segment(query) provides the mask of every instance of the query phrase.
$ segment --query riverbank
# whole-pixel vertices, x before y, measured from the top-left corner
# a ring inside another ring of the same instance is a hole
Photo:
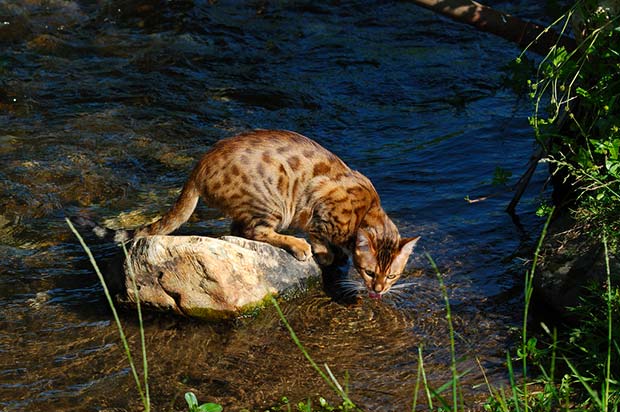
[[[545,387],[539,407],[594,410],[617,410],[620,404],[619,373],[615,365],[620,364],[620,267],[617,254],[620,236],[620,106],[617,100],[620,90],[617,73],[620,66],[620,3],[587,0],[575,3],[556,23],[566,31],[569,26],[578,43],[574,51],[555,46],[541,62],[534,78],[529,83],[530,94],[535,104],[535,110],[530,122],[550,168],[554,189],[555,216],[538,257],[539,265],[533,283],[538,315],[533,319],[542,326],[537,340],[523,342],[519,349],[522,357],[527,356],[535,360],[538,381]]]

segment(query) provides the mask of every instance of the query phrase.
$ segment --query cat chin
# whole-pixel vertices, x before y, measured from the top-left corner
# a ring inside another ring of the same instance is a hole
[[[378,299],[378,300],[382,298],[382,294],[381,293],[377,293],[373,291],[369,291],[368,294],[369,298],[374,299]]]

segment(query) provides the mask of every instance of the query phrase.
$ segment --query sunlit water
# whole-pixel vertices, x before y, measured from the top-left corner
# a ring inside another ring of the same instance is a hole
[[[544,170],[540,170],[518,209],[520,227],[504,211],[512,195],[506,187],[491,184],[496,167],[513,174],[507,185],[515,184],[532,152],[532,135],[527,123],[529,103],[500,87],[501,70],[519,51],[501,40],[441,18],[411,4],[386,2],[244,2],[95,0],[0,2],[0,409],[10,411],[137,409],[139,399],[100,287],[81,248],[64,223],[64,214],[81,214],[116,225],[143,223],[165,210],[175,198],[196,158],[218,139],[251,128],[292,129],[313,138],[371,178],[403,235],[422,235],[403,281],[411,284],[383,302],[364,299],[357,305],[336,304],[319,287],[282,305],[287,317],[317,363],[327,363],[348,387],[353,400],[368,411],[402,411],[410,408],[418,372],[418,350],[421,346],[427,378],[436,389],[450,378],[449,336],[440,286],[425,254],[431,254],[444,276],[452,306],[460,371],[471,370],[462,380],[466,404],[476,407],[488,396],[481,370],[498,386],[506,381],[505,353],[513,338],[509,329],[521,320],[520,278],[525,269],[516,251],[536,237],[541,222],[533,214],[543,189]],[[296,401],[320,395],[336,399],[294,346],[272,307],[254,317],[220,325],[152,314],[146,316],[151,392],[156,410],[183,410],[183,393],[192,389],[202,401],[220,402],[227,411],[264,409],[284,396]],[[201,207],[184,232],[221,235],[228,229],[213,211]],[[134,315],[122,313],[133,347],[139,340]],[[540,15],[539,9],[497,3],[526,17]],[[113,246],[95,246],[99,256],[114,254]],[[491,196],[481,202],[467,203],[465,197]]]

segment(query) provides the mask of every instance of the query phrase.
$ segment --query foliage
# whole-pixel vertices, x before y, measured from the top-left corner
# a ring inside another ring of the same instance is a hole
[[[553,48],[538,67],[536,80],[529,82],[531,96],[535,105],[535,111],[530,121],[538,140],[546,150],[556,174],[569,184],[576,199],[574,212],[579,223],[604,241],[607,260],[609,255],[607,248],[608,242],[617,249],[620,239],[620,23],[619,10],[611,11],[598,6],[600,2],[592,0],[582,0],[555,23],[563,26],[563,32],[572,24],[578,41],[578,47],[572,52],[560,47]],[[526,359],[540,375],[533,383],[537,388],[534,396],[528,396],[528,385],[517,388],[518,396],[504,402],[494,399],[492,410],[554,410],[558,409],[601,410],[617,410],[620,405],[620,371],[616,369],[620,361],[620,300],[618,288],[613,286],[608,262],[607,281],[602,290],[600,286],[594,287],[591,292],[574,311],[579,324],[561,332],[546,330],[549,341],[526,339],[525,328],[519,355],[526,373]],[[541,215],[548,211],[548,205],[540,208]]]
[[[558,21],[566,30],[571,22],[580,40],[577,49],[569,51],[561,47],[554,47],[539,65],[536,80],[529,83],[536,111],[530,120],[539,141],[547,150],[549,159],[557,168],[557,173],[567,173],[569,182],[573,187],[578,199],[577,216],[584,222],[594,228],[599,235],[606,234],[613,244],[618,239],[620,231],[620,16],[598,6],[598,1],[584,0],[579,2]]]
[[[620,406],[620,371],[617,367],[620,363],[620,289],[612,285],[607,246],[605,241],[605,252],[607,263],[607,277],[603,291],[598,287],[592,287],[591,296],[583,297],[583,303],[574,309],[574,314],[580,321],[578,325],[561,332],[545,330],[551,339],[550,343],[537,345],[535,341],[529,352],[537,355],[534,362],[541,374],[538,383],[544,388],[533,401],[535,408],[543,410],[554,410],[558,408],[575,410],[617,411]],[[555,376],[559,369],[563,372],[559,380]]]
[[[219,404],[211,403],[207,403],[199,405],[197,398],[193,392],[186,392],[185,395],[185,399],[188,405],[188,412],[222,412],[223,408]]]
[[[346,412],[355,412],[360,410],[357,407],[346,401],[337,406],[332,405],[324,397],[319,397],[316,402],[313,403],[310,399],[306,401],[301,401],[294,405],[291,404],[288,398],[284,397],[279,405],[269,408],[263,412],[331,412],[339,411]]]
[[[608,397],[610,404],[620,406],[620,369],[616,366],[620,365],[620,288],[609,285],[602,293],[597,287],[590,288],[591,295],[586,298],[581,305],[574,309],[575,314],[582,320],[578,326],[571,329],[568,334],[568,340],[571,350],[565,355],[572,368],[579,370],[583,380],[591,388],[597,388],[597,392]],[[616,365],[615,369],[609,365]]]
[[[578,326],[564,329],[560,332],[548,328],[545,324],[541,324],[544,332],[536,337],[529,336],[527,325],[532,283],[536,266],[535,261],[526,276],[524,322],[522,328],[522,340],[517,352],[516,360],[520,360],[522,364],[523,381],[520,385],[514,374],[512,356],[507,355],[507,365],[511,383],[510,392],[488,386],[492,396],[485,406],[485,410],[494,412],[505,411],[553,411],[557,410],[602,411],[617,411],[620,406],[620,371],[617,367],[620,363],[620,290],[613,285],[606,238],[603,238],[607,276],[603,292],[598,288],[592,288],[592,296],[584,298],[583,304],[573,310],[581,321]],[[534,256],[539,254],[541,243],[546,231],[546,224]],[[547,220],[547,226],[552,215],[552,210]]]

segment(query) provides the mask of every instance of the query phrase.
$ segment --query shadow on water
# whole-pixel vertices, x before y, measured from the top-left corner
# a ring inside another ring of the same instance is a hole
[[[0,2],[0,379],[0,410],[136,410],[139,400],[100,288],[81,248],[64,223],[64,214],[85,216],[119,228],[141,225],[165,210],[175,198],[195,160],[217,140],[249,128],[293,129],[318,141],[373,180],[385,208],[405,235],[423,235],[401,282],[405,286],[381,301],[334,293],[343,271],[325,277],[326,292],[317,287],[283,304],[283,311],[317,363],[328,363],[338,378],[348,374],[351,397],[367,410],[400,411],[409,408],[417,372],[418,347],[422,344],[428,379],[436,388],[450,379],[448,334],[438,282],[423,253],[429,252],[440,266],[452,301],[460,370],[472,370],[463,380],[467,405],[479,406],[486,394],[477,358],[491,381],[505,382],[504,354],[511,341],[510,328],[519,321],[522,266],[517,254],[523,239],[535,238],[540,223],[534,215],[544,176],[538,173],[518,209],[520,226],[503,212],[512,195],[507,188],[492,186],[492,175],[498,166],[518,177],[532,152],[532,137],[527,123],[528,105],[500,87],[501,67],[518,53],[500,40],[444,20],[407,2],[236,2],[120,0],[31,0],[27,2]],[[182,410],[184,391],[194,390],[200,400],[219,402],[228,410],[263,410],[284,396],[294,401],[331,393],[296,349],[275,311],[269,306],[254,317],[214,324],[150,313],[145,320],[152,392],[156,410]],[[229,223],[201,205],[183,232],[222,235]],[[133,349],[140,339],[133,312],[122,314]],[[526,17],[540,15],[539,5],[520,2],[508,6]],[[105,258],[118,252],[108,245],[93,245],[95,255]],[[497,194],[471,205],[463,198]]]

